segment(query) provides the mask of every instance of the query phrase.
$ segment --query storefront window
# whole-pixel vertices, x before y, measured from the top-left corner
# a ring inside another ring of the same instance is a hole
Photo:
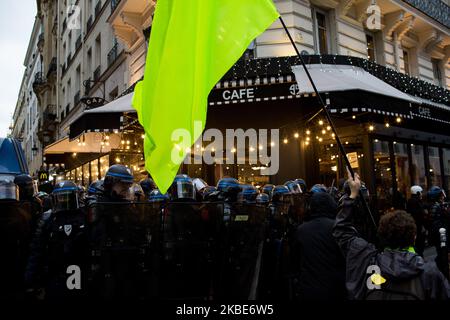
[[[143,155],[141,153],[125,152],[119,152],[114,154],[113,163],[122,164],[126,166],[131,169],[134,177],[137,182],[147,176],[147,172],[145,169],[145,163]]]
[[[391,205],[392,191],[392,177],[390,161],[389,141],[382,141],[375,139],[373,144],[374,156],[374,166],[375,180],[377,200],[378,209],[383,210],[387,208]]]
[[[442,179],[440,163],[439,150],[439,148],[435,147],[428,147],[428,151],[430,168],[429,167],[430,181],[432,186],[442,186]]]
[[[88,187],[90,182],[90,180],[89,163],[87,163],[82,166],[83,174],[83,178],[82,182],[83,186]]]
[[[77,184],[82,182],[82,176],[83,172],[82,171],[82,167],[78,167],[74,170],[76,170],[76,177],[75,181]]]
[[[428,189],[425,171],[424,153],[423,146],[419,145],[411,145],[412,161],[412,171],[413,175],[412,180],[412,184],[419,185],[426,190]]]
[[[407,144],[394,142],[394,150],[396,173],[396,179],[398,191],[402,193],[403,196],[407,196],[409,199],[410,193],[411,181],[410,177],[409,168],[409,160],[408,155]]]
[[[99,173],[98,160],[93,160],[95,161],[91,161],[91,181],[95,181],[99,179]]]
[[[449,195],[450,193],[450,149],[443,149],[443,157],[444,171],[443,175],[444,179],[444,185],[446,186],[447,190],[447,195]]]
[[[101,178],[104,178],[107,171],[109,167],[109,155],[105,155],[107,156],[104,156],[99,159],[100,163],[100,174]]]

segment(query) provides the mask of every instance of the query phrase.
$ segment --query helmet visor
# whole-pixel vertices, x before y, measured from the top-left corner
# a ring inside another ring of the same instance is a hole
[[[174,189],[172,193],[172,196],[174,200],[181,199],[191,199],[195,200],[195,192],[194,187],[192,182],[186,181],[177,181]]]
[[[77,192],[68,190],[66,191],[61,191],[53,194],[53,208],[55,212],[62,211],[66,211],[75,210],[79,208],[79,201]]]
[[[16,184],[12,182],[2,181],[0,181],[0,200],[11,200],[18,201],[19,199],[19,189]]]

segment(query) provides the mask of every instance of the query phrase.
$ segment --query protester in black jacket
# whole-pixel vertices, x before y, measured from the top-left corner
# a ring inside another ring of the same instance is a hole
[[[416,224],[417,234],[415,242],[415,249],[418,254],[422,256],[425,248],[426,229],[426,218],[427,212],[425,208],[424,204],[422,200],[422,193],[423,189],[419,186],[412,186],[411,189],[411,197],[407,203],[407,212],[411,214]]]
[[[332,229],[334,225],[337,211],[337,205],[333,198],[327,193],[316,193],[311,197],[310,204],[310,209],[306,216],[306,221],[297,229],[295,248],[297,249],[295,254],[299,260],[297,264],[300,271],[298,280],[298,297],[303,300],[340,300],[345,299],[346,294],[345,289],[345,270],[344,259],[332,235]]]
[[[349,299],[405,300],[416,299],[450,299],[450,286],[434,262],[425,262],[422,257],[415,253],[413,248],[416,230],[415,224],[411,216],[403,211],[396,211],[385,214],[380,220],[378,235],[385,251],[379,252],[375,246],[360,237],[351,222],[355,209],[355,201],[358,197],[361,184],[359,176],[355,173],[355,179],[349,178],[349,182],[351,189],[351,195],[342,202],[333,231],[333,235],[340,247],[346,259],[346,285]]]

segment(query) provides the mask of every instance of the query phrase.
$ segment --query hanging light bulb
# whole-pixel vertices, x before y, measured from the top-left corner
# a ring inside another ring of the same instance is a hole
[[[306,141],[305,144],[306,145],[308,146],[310,143],[309,141]]]
[[[288,143],[288,139],[285,138],[283,141],[284,144],[287,144]]]
[[[311,133],[310,129],[309,131],[308,129],[306,132],[307,135],[310,135]]]
[[[331,130],[331,126],[327,126],[326,130],[327,128],[327,131],[329,131]]]
[[[354,115],[353,114],[352,119],[356,119],[356,116]]]
[[[105,140],[109,140],[110,139],[109,135],[106,135],[105,138]]]
[[[294,136],[296,139],[299,138],[299,134],[297,133],[295,133]]]
[[[323,126],[322,125],[324,124],[323,120],[319,120],[319,125]]]
[[[326,130],[324,129],[320,132],[322,132],[322,134],[326,134]]]
[[[374,126],[372,125],[369,126],[369,131],[374,131]]]
[[[142,133],[141,138],[144,139],[145,137],[144,133],[143,135]]]
[[[397,123],[401,123],[402,119],[399,117],[397,117],[396,120]]]

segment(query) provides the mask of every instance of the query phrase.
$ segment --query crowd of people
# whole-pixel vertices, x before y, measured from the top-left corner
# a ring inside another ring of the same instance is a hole
[[[303,179],[291,180],[282,185],[266,185],[257,188],[251,185],[245,185],[230,177],[221,178],[216,186],[210,186],[200,178],[193,179],[186,175],[178,175],[166,194],[162,194],[150,176],[136,184],[129,168],[122,165],[112,165],[102,180],[93,182],[86,191],[71,181],[58,181],[50,195],[38,191],[32,177],[25,175],[0,179],[0,197],[3,213],[0,217],[0,244],[6,258],[0,266],[0,273],[4,286],[0,298],[25,299],[55,299],[92,297],[109,298],[175,298],[186,297],[204,299],[227,298],[251,299],[280,298],[303,300],[425,300],[429,299],[446,300],[450,298],[448,255],[450,213],[445,201],[445,193],[440,187],[433,187],[425,194],[420,186],[411,186],[411,196],[404,210],[391,209],[377,219],[378,227],[373,226],[363,203],[369,199],[369,193],[357,174],[341,182],[338,188],[317,184],[309,188]],[[69,285],[69,266],[80,268],[83,277]],[[424,260],[424,251],[427,245],[436,246],[437,258]],[[241,221],[245,227],[235,227]]]

